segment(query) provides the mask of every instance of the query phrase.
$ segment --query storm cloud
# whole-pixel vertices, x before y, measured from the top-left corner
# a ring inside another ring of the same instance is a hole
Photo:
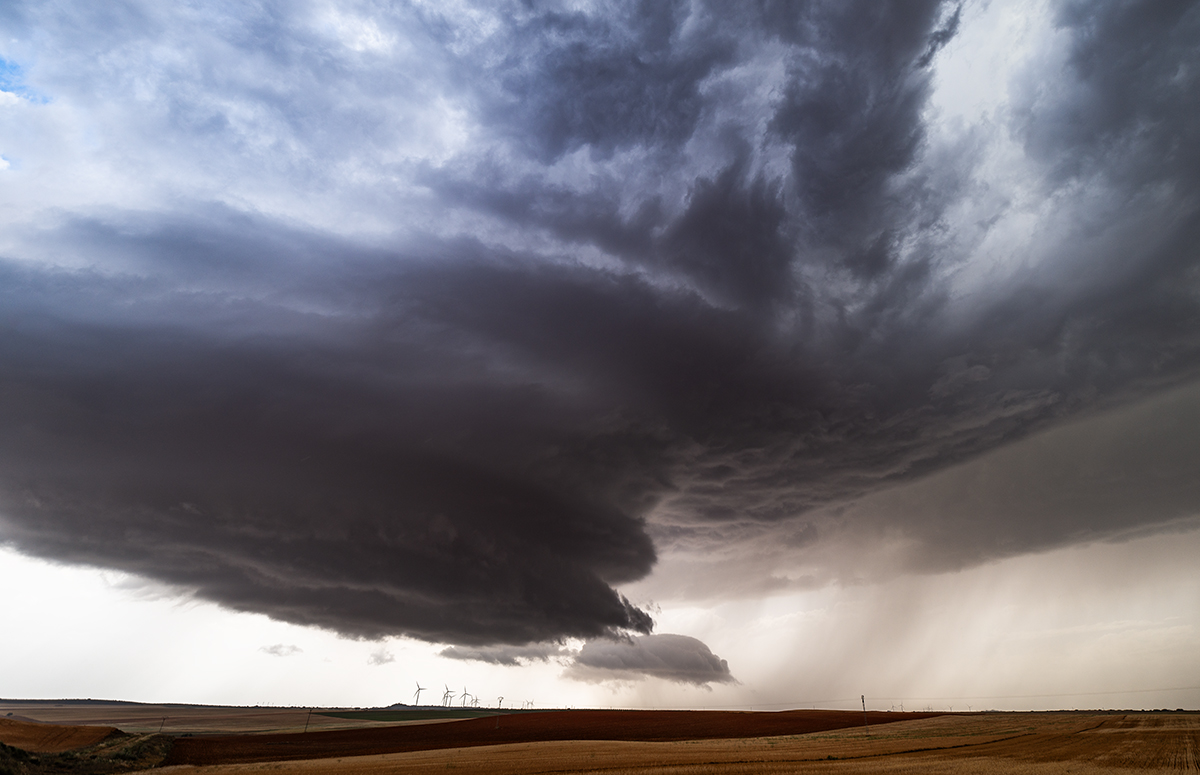
[[[559,644],[539,644],[524,646],[489,646],[477,648],[449,647],[441,651],[439,657],[513,667],[554,660],[565,667],[563,675],[569,679],[591,683],[642,681],[649,677],[676,683],[707,687],[711,683],[736,683],[726,660],[714,655],[705,643],[690,636],[666,633],[620,638],[606,638],[590,640],[575,648]]]
[[[489,646],[477,648],[468,648],[453,646],[448,647],[439,652],[439,656],[450,659],[465,661],[473,661],[506,666],[518,666],[536,662],[547,662],[553,659],[569,659],[575,652],[563,646],[554,644],[536,644],[521,646]]]
[[[736,682],[725,660],[718,657],[702,642],[689,636],[670,634],[656,634],[636,637],[627,640],[597,640],[586,643],[566,672],[567,677],[583,681],[642,680],[647,677],[703,686],[713,683],[725,683]]]
[[[1157,469],[1098,452],[1059,478],[1009,459],[982,490],[952,471],[1074,423],[1107,423],[1149,449],[1172,427],[1162,410],[1143,426],[1105,418],[1126,407],[1156,406],[1197,378],[1200,244],[1200,7],[1190,2],[1035,3],[1047,30],[1013,68],[982,120],[944,94],[957,38],[981,32],[987,8],[969,3],[863,2],[522,4],[436,9],[416,3],[385,10],[358,4],[181,9],[131,2],[67,9],[31,1],[6,7],[0,184],[10,207],[0,248],[0,540],[30,555],[136,572],[237,609],[366,638],[403,635],[465,647],[445,655],[507,664],[538,655],[504,648],[589,638],[576,663],[698,682],[731,680],[728,666],[685,635],[651,635],[653,618],[619,590],[651,574],[660,552],[728,553],[760,592],[777,582],[751,561],[761,546],[794,550],[807,569],[783,586],[857,579],[844,547],[908,542],[903,569],[928,573],[1085,540],[1170,528],[1200,509],[1194,486],[1151,487]],[[1033,484],[1072,508],[1023,510],[1020,499],[985,498]],[[1097,511],[1085,492],[1114,470],[1137,482]],[[914,507],[868,508],[903,487],[923,487]]]

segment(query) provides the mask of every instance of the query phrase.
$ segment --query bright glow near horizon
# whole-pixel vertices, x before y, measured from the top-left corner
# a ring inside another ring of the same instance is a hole
[[[411,640],[355,641],[186,598],[124,574],[55,565],[0,549],[0,577],[10,579],[10,593],[0,599],[0,618],[18,624],[21,635],[6,646],[5,662],[22,668],[8,671],[2,696],[9,699],[83,698],[233,705],[375,707],[412,702],[414,680],[427,688],[421,703],[437,704],[444,687],[480,693],[481,705],[533,701],[543,707],[720,708],[775,710],[796,707],[853,707],[856,693],[867,693],[869,708],[947,709],[1200,708],[1200,666],[1191,657],[1200,651],[1200,582],[1193,558],[1200,555],[1200,530],[1115,543],[1101,543],[1015,558],[952,574],[902,578],[894,582],[700,606],[664,607],[658,620],[662,630],[692,633],[726,658],[740,684],[704,690],[658,681],[593,685],[559,679],[564,667],[556,663],[503,667],[439,658],[440,647]],[[265,650],[276,645],[299,648],[292,655],[274,656]]]

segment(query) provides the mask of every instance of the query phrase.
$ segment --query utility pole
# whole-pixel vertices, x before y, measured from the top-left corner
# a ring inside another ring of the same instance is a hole
[[[867,714],[865,706],[865,695],[860,695],[864,716],[864,728],[865,726],[867,736],[869,736],[869,726],[867,722]]]

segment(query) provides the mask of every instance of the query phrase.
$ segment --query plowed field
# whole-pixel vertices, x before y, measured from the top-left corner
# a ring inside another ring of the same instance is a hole
[[[777,773],[827,773],[831,775],[980,773],[984,775],[1105,775],[1200,772],[1200,712],[1103,712],[919,714],[872,713],[870,733],[862,727],[862,713],[807,711],[766,713],[610,711],[529,713],[419,726],[374,727],[303,734],[249,734],[173,738],[156,734],[128,735],[111,727],[31,723],[0,717],[0,741],[16,748],[0,748],[0,770],[33,773],[89,772],[110,774],[175,762],[181,765],[156,772],[192,775],[432,775],[454,769],[503,775],[547,775],[551,773],[592,773],[596,775],[662,775]],[[170,760],[162,760],[172,743],[175,747]]]
[[[978,773],[982,775],[1121,775],[1128,773],[1172,773],[1197,771],[1200,748],[1200,713],[1071,713],[1021,713],[959,714],[873,726],[869,737],[862,728],[768,737],[657,742],[577,740],[511,744],[320,759],[182,767],[174,772],[190,775],[431,775],[453,770],[511,775],[540,775],[552,773],[590,773],[597,775],[674,775],[774,773],[827,773],[831,775]]]
[[[111,735],[118,732],[117,728],[105,726],[73,726],[37,723],[0,718],[0,743],[36,753],[56,753],[96,744]]]
[[[181,764],[203,765],[242,762],[257,762],[331,758],[455,748],[552,741],[671,741],[744,738],[803,734],[852,727],[863,728],[863,713],[807,710],[770,713],[707,711],[588,711],[582,710],[507,715],[442,724],[317,732],[306,734],[240,735],[179,738],[164,765]],[[932,717],[941,714],[871,712],[866,720],[875,725]]]

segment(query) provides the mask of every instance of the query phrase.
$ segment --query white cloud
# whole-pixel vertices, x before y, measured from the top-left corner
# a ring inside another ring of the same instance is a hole
[[[390,651],[382,646],[370,654],[367,661],[370,665],[379,666],[395,662],[395,657]]]
[[[393,49],[397,41],[396,37],[381,30],[375,20],[345,13],[338,6],[329,6],[318,16],[317,25],[318,29],[330,32],[345,46],[356,52],[388,53]]]

